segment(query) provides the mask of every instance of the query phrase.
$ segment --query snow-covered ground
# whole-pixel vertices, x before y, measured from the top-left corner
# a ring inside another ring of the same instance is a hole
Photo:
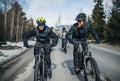
[[[1,50],[0,48],[0,51],[3,55],[0,56],[0,62],[2,62],[12,58],[13,57],[20,54],[28,49],[29,48],[27,48],[23,46],[23,42],[14,43],[8,42],[6,43],[8,44],[3,46],[18,46],[22,48],[10,50]],[[34,41],[30,41],[28,42],[30,45],[34,45],[36,43]]]

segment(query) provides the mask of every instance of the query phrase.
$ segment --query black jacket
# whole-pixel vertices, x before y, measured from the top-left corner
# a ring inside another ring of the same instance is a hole
[[[85,39],[86,41],[89,33],[90,32],[92,34],[97,42],[100,42],[100,39],[95,31],[92,27],[92,25],[86,22],[84,23],[86,24],[82,25],[84,26],[78,29],[77,27],[77,23],[73,24],[70,29],[67,33],[66,36],[67,40],[71,43],[73,43],[73,40],[74,38],[80,41],[80,40]]]
[[[52,44],[52,46],[56,46],[58,41],[58,38],[56,34],[52,31],[50,29],[48,26],[44,26],[46,27],[41,31],[37,28],[39,27],[37,27],[32,30],[28,32],[23,35],[23,40],[24,46],[27,46],[25,47],[29,46],[28,43],[28,39],[31,37],[35,36],[36,38],[36,44],[39,43],[43,44],[50,43],[50,38],[54,40]]]

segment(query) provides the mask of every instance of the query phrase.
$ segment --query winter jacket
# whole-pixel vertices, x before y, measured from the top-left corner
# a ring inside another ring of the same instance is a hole
[[[66,36],[67,40],[71,43],[73,43],[73,39],[76,39],[80,41],[80,40],[84,39],[86,42],[89,32],[92,34],[97,42],[100,42],[100,37],[99,39],[98,35],[92,27],[92,25],[86,22],[85,22],[83,26],[81,28],[77,28],[77,23],[73,24],[70,29],[67,33]]]
[[[58,39],[58,38],[54,32],[50,30],[51,29],[47,26],[45,26],[45,28],[41,31],[37,28],[39,27],[37,27],[32,30],[28,32],[23,35],[23,42],[25,47],[29,46],[28,43],[28,39],[31,37],[35,36],[36,38],[36,44],[40,43],[39,44],[41,43],[42,44],[50,43],[50,39],[53,39],[54,41],[51,46],[52,46],[52,47],[57,45]]]

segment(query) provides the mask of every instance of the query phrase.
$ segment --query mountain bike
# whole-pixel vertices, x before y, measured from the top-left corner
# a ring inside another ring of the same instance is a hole
[[[43,49],[43,47],[46,45],[39,45],[40,49],[39,54],[37,58],[37,60],[35,64],[34,73],[34,81],[47,81],[48,75],[49,77],[49,79],[52,75],[49,71],[47,64],[47,61],[45,57],[45,53]]]
[[[79,60],[78,62],[80,65],[82,61],[83,65],[81,66],[84,68],[82,68],[84,75],[84,77],[85,81],[100,81],[100,77],[99,70],[96,60],[92,57],[92,53],[88,50],[88,46],[87,45],[91,43],[96,43],[94,41],[92,42],[83,42],[79,41],[78,43],[79,45],[78,50],[79,58],[78,56]],[[85,48],[86,48],[86,51],[82,50],[81,45],[82,44],[87,44]]]

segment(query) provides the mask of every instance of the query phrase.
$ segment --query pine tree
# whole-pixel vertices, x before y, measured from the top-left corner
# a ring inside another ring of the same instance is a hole
[[[108,21],[105,34],[106,34],[106,40],[110,42],[120,42],[120,0],[113,0],[113,5],[111,15],[109,19],[108,20]]]
[[[93,23],[92,18],[89,16],[88,15],[87,22],[89,22],[91,25]],[[93,39],[93,36],[90,34],[88,34],[88,38],[91,39]]]
[[[104,40],[104,35],[103,35],[105,23],[105,19],[104,8],[102,4],[103,0],[98,0],[96,3],[96,4],[93,10],[93,14],[92,17],[93,21],[93,25],[95,28],[95,29],[102,40],[103,38]]]

